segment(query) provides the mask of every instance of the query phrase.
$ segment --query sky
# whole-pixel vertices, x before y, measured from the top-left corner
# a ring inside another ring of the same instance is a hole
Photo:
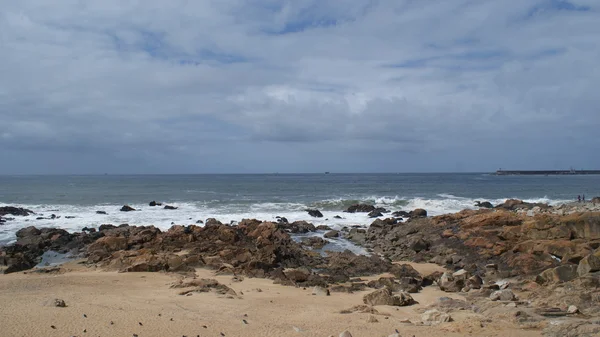
[[[337,172],[483,172],[506,169],[600,169],[600,1],[596,0],[276,0],[54,0],[0,0],[0,174],[204,173]]]

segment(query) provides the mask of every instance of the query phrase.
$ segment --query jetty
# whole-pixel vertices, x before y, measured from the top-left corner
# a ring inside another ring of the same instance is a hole
[[[568,170],[503,170],[501,169],[496,171],[495,175],[600,175],[600,170],[576,170],[572,169]]]

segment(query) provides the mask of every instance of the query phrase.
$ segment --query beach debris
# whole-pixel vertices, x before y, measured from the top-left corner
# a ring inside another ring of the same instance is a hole
[[[226,335],[222,332],[220,332],[220,335],[224,337]]]
[[[83,333],[86,333],[88,331],[85,329],[84,328]]]
[[[55,329],[57,328],[53,325],[49,326],[53,329]]]
[[[110,321],[110,325],[114,325],[114,322],[112,321]]]
[[[54,301],[54,305],[57,307],[65,307],[67,306],[64,300],[60,299],[55,299]]]
[[[172,318],[170,318],[170,321],[174,321],[174,319]]]
[[[248,322],[244,319],[241,321],[245,324],[248,324]]]
[[[82,315],[84,316],[82,317],[87,318],[87,315],[85,314]]]
[[[140,322],[138,322],[139,326],[143,326],[144,325]]]
[[[201,326],[206,329],[209,328],[205,325]]]

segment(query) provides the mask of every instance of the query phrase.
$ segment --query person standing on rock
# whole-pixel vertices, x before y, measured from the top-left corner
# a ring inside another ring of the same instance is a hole
[[[578,195],[577,199],[579,203],[580,201],[581,203],[581,195]]]

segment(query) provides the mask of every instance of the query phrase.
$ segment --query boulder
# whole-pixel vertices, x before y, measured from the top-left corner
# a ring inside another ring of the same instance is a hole
[[[174,206],[169,205],[165,205],[164,208],[164,209],[169,210],[175,210],[179,208]]]
[[[57,307],[63,307],[63,308],[67,306],[64,300],[60,299],[55,299],[54,302],[54,306]]]
[[[443,273],[438,281],[438,285],[441,290],[447,292],[460,292],[464,287],[466,283],[465,279],[459,278],[454,278],[450,272]]]
[[[306,210],[310,216],[319,218],[323,217],[323,215],[319,210],[315,209],[308,209]]]
[[[578,276],[578,265],[570,264],[566,264],[568,265],[563,265],[553,268],[548,269],[539,274],[536,278],[536,282],[539,284],[552,284],[566,282],[570,281],[574,279]]]
[[[302,234],[316,231],[316,229],[314,225],[308,222],[304,221],[295,221],[291,223],[282,223],[281,226],[286,229],[287,229],[292,233],[298,233]]]
[[[335,230],[333,230],[324,234],[324,237],[327,238],[336,238],[340,236],[340,235],[339,231]]]
[[[483,202],[477,201],[476,200],[475,207],[486,208],[490,209],[494,207],[490,202],[486,201]]]
[[[135,211],[136,210],[132,207],[128,205],[125,205],[119,210],[123,212]]]
[[[370,212],[369,211],[368,216],[371,218],[375,218],[383,216],[383,215],[380,211],[376,210],[374,210]]]
[[[600,271],[600,257],[599,257],[595,255],[591,254],[586,256],[579,262],[577,270],[577,274],[580,276],[584,276],[590,273]]]
[[[444,313],[436,309],[426,310],[421,316],[421,319],[424,325],[428,325],[428,326],[441,324],[442,323],[450,322],[452,319],[450,315],[446,313]]]
[[[405,211],[396,211],[392,213],[393,216],[398,217],[409,217],[410,215],[410,213]]]
[[[328,241],[323,239],[323,238],[312,236],[314,237],[310,237],[302,239],[302,241],[303,245],[314,248],[315,249],[320,249],[324,247],[328,242]]]
[[[424,251],[429,249],[430,245],[430,243],[422,238],[416,238],[410,242],[410,248],[416,252],[418,253],[419,252]]]
[[[409,213],[409,217],[414,218],[428,217],[427,216],[427,211],[423,209],[415,209]]]
[[[17,216],[27,216],[34,213],[33,211],[23,208],[11,206],[2,206],[4,207],[0,207],[0,216],[10,215]]]
[[[495,291],[489,296],[490,300],[495,301],[499,301],[497,300],[504,301],[514,301],[517,299],[514,293],[509,289],[505,289],[501,290]]]
[[[363,297],[363,302],[368,305],[373,306],[381,305],[400,306],[406,306],[411,305],[415,303],[414,299],[406,292],[401,292],[397,295],[393,295],[389,289],[385,288],[384,289],[380,289],[368,294]]]
[[[154,201],[151,201],[149,204],[149,206],[153,207],[158,206],[162,206],[162,203]]]

